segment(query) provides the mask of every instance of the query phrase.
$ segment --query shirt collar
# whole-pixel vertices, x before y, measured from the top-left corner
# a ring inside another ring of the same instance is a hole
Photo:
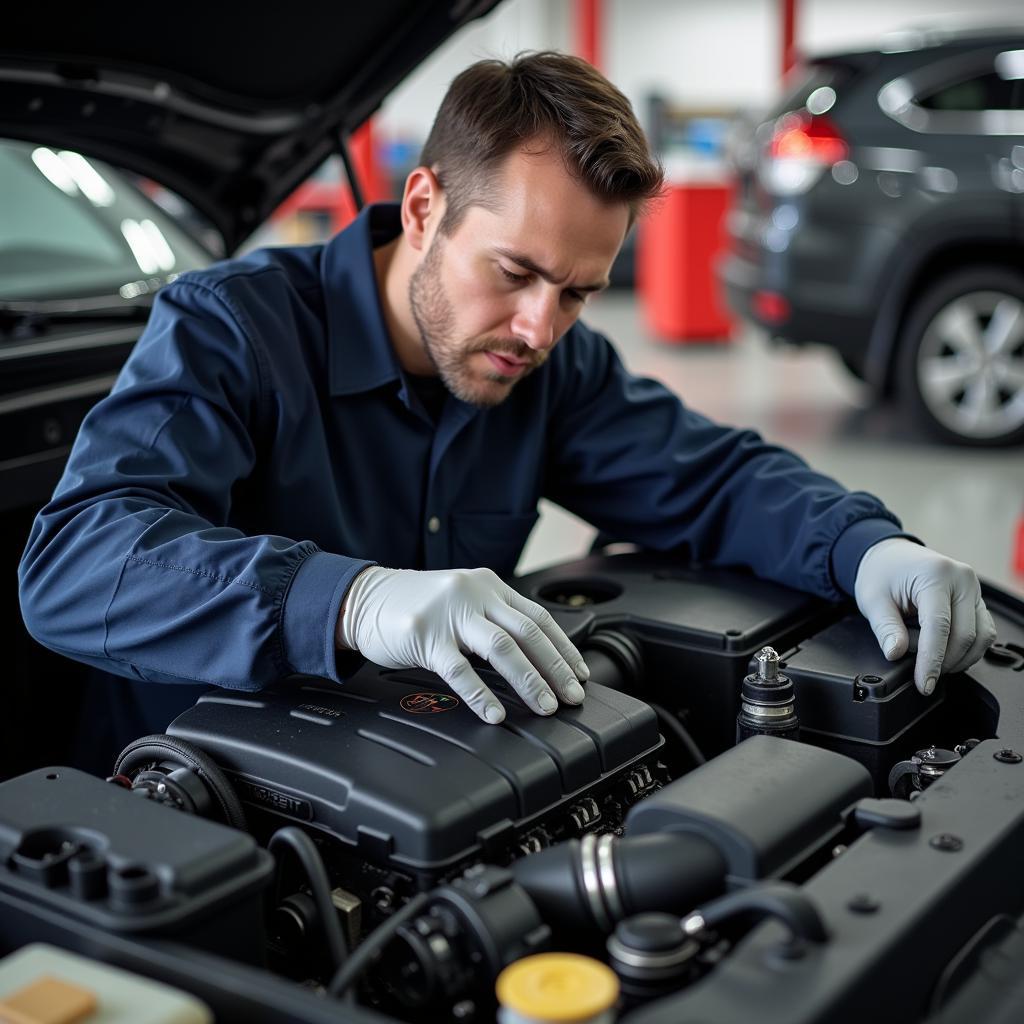
[[[372,254],[374,248],[397,236],[401,232],[400,207],[396,202],[367,206],[353,222],[326,245],[321,266],[321,279],[325,302],[329,351],[329,380],[331,395],[353,394],[373,389],[403,378],[385,322],[378,291]]]

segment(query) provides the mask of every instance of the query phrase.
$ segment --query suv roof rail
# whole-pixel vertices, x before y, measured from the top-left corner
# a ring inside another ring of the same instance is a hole
[[[1024,18],[1016,22],[1000,23],[969,22],[955,16],[931,19],[927,24],[912,24],[881,34],[873,39],[866,37],[863,41],[842,49],[825,49],[807,54],[805,61],[819,61],[872,53],[898,53],[930,48],[952,43],[981,43],[985,42],[1014,44],[1024,40]]]
[[[919,49],[957,41],[972,42],[990,38],[995,42],[1024,36],[1024,19],[1011,23],[984,23],[951,16],[932,20],[927,25],[912,25],[884,34],[881,41],[887,50],[896,49],[891,44],[902,43],[901,49]]]

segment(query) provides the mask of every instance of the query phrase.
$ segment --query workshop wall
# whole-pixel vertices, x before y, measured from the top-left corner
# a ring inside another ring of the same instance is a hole
[[[778,0],[604,0],[604,71],[629,97],[644,120],[648,96],[655,91],[673,103],[695,107],[764,108],[772,99],[779,85],[780,27]],[[377,118],[384,138],[423,140],[449,81],[458,71],[481,56],[510,56],[523,48],[572,48],[573,0],[507,0],[495,12],[458,35],[429,59],[395,91]],[[799,0],[797,47],[809,51],[841,48],[907,26],[954,22],[1012,23],[1023,18],[1020,0],[976,0],[965,15],[963,0],[807,0]]]

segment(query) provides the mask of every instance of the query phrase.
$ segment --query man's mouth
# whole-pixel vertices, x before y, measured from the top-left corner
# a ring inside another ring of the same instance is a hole
[[[530,365],[529,361],[516,359],[490,351],[486,351],[485,354],[497,371],[504,376],[516,376],[526,370]]]

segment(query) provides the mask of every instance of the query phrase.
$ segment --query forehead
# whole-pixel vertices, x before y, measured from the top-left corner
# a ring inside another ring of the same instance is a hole
[[[626,203],[607,203],[594,196],[587,187],[569,174],[559,152],[549,149],[514,150],[501,164],[488,190],[489,198],[486,206],[473,204],[467,208],[461,227],[478,244],[513,250],[529,255],[536,263],[570,273],[577,268],[585,268],[600,275],[606,273],[622,242],[629,224],[629,209]]]

